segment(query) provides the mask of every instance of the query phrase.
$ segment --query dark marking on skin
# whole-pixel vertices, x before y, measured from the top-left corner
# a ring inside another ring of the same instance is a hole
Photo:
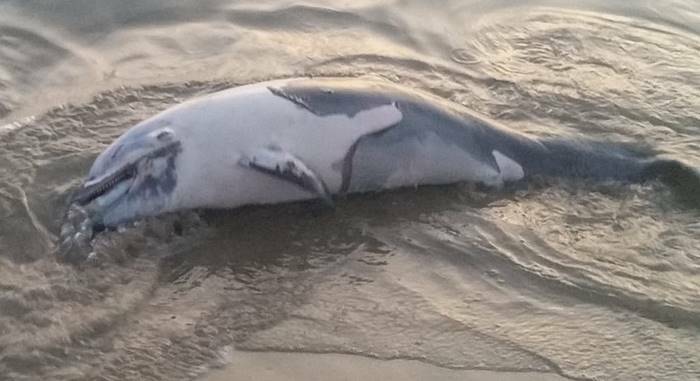
[[[140,193],[144,193],[150,196],[157,196],[161,194],[168,194],[173,191],[177,183],[177,179],[175,163],[176,154],[167,158],[166,167],[162,174],[157,177],[155,177],[149,174],[143,181],[136,192],[136,196]]]
[[[168,141],[172,140],[172,133],[168,131],[162,131],[155,137],[160,141]]]
[[[337,115],[345,115],[351,118],[355,116],[359,112],[394,103],[395,99],[380,91],[376,93],[349,88],[335,88],[331,89],[317,86],[312,86],[294,83],[290,83],[282,87],[268,87],[268,90],[275,95],[281,97],[310,112],[318,116]]]
[[[354,156],[357,149],[358,144],[360,140],[358,138],[352,145],[346,154],[343,161],[342,172],[342,181],[339,193],[344,195],[348,192],[351,180]]]
[[[176,158],[182,150],[180,143],[178,142],[176,146],[170,151],[171,155],[167,156],[166,167],[163,172],[163,173],[156,177],[149,175],[145,178],[138,192],[142,192],[141,188],[145,190],[150,190],[152,195],[156,196],[162,193],[167,194],[171,193],[174,189],[177,183],[177,175],[175,163]],[[152,158],[156,161],[160,156]]]

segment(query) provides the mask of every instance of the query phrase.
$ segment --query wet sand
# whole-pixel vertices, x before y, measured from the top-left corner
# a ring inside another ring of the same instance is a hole
[[[250,381],[304,380],[309,381],[336,380],[351,381],[358,380],[409,381],[413,380],[458,381],[563,381],[568,380],[558,375],[548,373],[469,370],[456,370],[439,367],[415,360],[379,360],[360,356],[341,354],[318,354],[267,352],[235,352],[232,357],[231,364],[222,369],[213,371],[200,381]]]

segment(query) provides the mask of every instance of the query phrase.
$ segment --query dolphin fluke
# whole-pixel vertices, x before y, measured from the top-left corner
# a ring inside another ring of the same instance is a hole
[[[680,161],[672,159],[653,159],[644,169],[641,174],[642,180],[653,180],[658,179],[670,187],[682,202],[692,203],[693,205],[700,206],[700,171]]]

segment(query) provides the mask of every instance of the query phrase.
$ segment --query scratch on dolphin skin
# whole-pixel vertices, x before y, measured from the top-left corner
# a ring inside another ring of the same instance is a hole
[[[322,116],[320,113],[311,108],[309,104],[306,103],[302,97],[287,93],[282,89],[269,86],[268,90],[275,95],[279,96],[288,100],[300,107],[318,116]]]

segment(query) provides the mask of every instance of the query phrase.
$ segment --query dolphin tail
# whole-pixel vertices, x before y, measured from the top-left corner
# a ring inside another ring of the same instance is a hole
[[[677,160],[670,159],[652,158],[647,164],[640,175],[642,181],[655,180],[659,180],[671,187],[674,191],[677,197],[682,201],[690,203],[700,206],[700,171],[684,163]]]
[[[526,172],[530,175],[541,175],[554,177],[575,178],[586,178],[594,180],[613,180],[634,183],[640,183],[656,180],[660,181],[671,187],[676,195],[684,201],[691,202],[700,206],[700,171],[678,160],[657,157],[655,153],[649,149],[643,150],[620,144],[610,144],[598,142],[559,140],[561,139],[544,139],[539,141],[540,146],[537,150],[539,154],[535,156],[536,160],[530,160],[526,165]]]

